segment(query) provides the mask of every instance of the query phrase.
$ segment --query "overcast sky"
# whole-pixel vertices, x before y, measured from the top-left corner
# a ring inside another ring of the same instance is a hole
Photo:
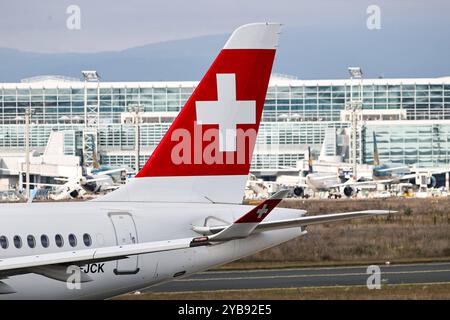
[[[245,23],[260,21],[275,21],[283,23],[288,27],[312,27],[329,28],[331,33],[336,25],[346,25],[356,32],[378,32],[374,30],[368,30],[366,26],[368,16],[366,12],[368,5],[378,5],[381,10],[381,29],[404,28],[409,25],[423,24],[429,26],[439,22],[450,29],[450,0],[391,0],[387,1],[367,0],[315,0],[303,1],[273,0],[269,1],[253,0],[168,0],[164,1],[136,0],[110,1],[106,0],[22,0],[7,1],[0,1],[0,47],[17,49],[36,52],[91,52],[119,50],[156,42],[179,39],[211,34],[221,34],[230,33],[235,27]],[[81,30],[70,30],[65,26],[69,15],[65,12],[70,5],[78,5],[81,11]],[[352,36],[336,34],[336,36]]]

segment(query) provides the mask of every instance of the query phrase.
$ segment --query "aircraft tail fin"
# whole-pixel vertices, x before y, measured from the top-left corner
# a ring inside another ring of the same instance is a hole
[[[47,158],[50,157],[60,157],[64,155],[64,134],[66,134],[62,131],[52,131],[50,134],[47,144],[44,151],[43,156]]]
[[[279,34],[281,24],[271,23],[256,23],[242,26],[235,30],[178,115],[167,132],[142,169],[128,184],[100,199],[111,201],[158,201],[203,202],[242,203],[243,191],[248,174],[261,118]]]

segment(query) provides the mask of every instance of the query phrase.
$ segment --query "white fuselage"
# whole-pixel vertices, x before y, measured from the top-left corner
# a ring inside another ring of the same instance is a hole
[[[329,191],[332,187],[333,186],[339,184],[340,182],[339,178],[337,176],[333,176],[329,174],[323,173],[325,174],[313,173],[312,173],[307,175],[305,179],[305,183],[315,192],[325,191]]]
[[[201,226],[206,224],[221,225],[232,222],[250,209],[250,206],[218,204],[180,203],[116,202],[91,201],[70,203],[45,203],[0,205],[0,236],[5,236],[8,240],[8,249],[0,248],[0,259],[23,256],[83,249],[87,248],[83,240],[84,233],[89,236],[91,248],[200,236],[192,230],[193,225]],[[15,293],[0,294],[0,299],[80,299],[107,298],[171,280],[235,260],[302,235],[304,231],[298,227],[257,233],[244,240],[234,240],[215,245],[195,247],[186,249],[133,256],[125,259],[90,264],[83,267],[83,271],[90,281],[81,283],[79,289],[68,289],[66,282],[51,277],[52,272],[43,268],[35,268],[24,274],[3,276],[0,272],[0,281],[14,289]],[[276,209],[266,220],[274,220],[296,218],[304,214],[304,210]],[[36,244],[35,248],[30,248],[26,240],[29,235],[34,236]],[[16,248],[13,241],[16,235],[21,236],[22,248]],[[57,247],[55,239],[55,235],[61,235],[64,241],[63,247]],[[44,247],[41,242],[41,235],[48,236],[50,246]],[[77,243],[73,248],[69,243],[69,234],[76,236]]]

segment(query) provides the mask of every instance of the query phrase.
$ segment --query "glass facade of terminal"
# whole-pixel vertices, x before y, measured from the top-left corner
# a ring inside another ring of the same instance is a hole
[[[257,147],[253,162],[253,169],[278,169],[294,167],[297,161],[303,158],[303,153],[309,144],[317,149],[322,142],[326,128],[347,128],[351,123],[342,118],[342,112],[351,99],[362,99],[363,110],[401,110],[405,115],[400,124],[387,120],[375,125],[367,120],[361,128],[361,149],[357,151],[362,162],[372,163],[372,131],[376,131],[381,159],[386,161],[427,166],[449,164],[450,136],[450,78],[433,78],[429,79],[364,79],[362,88],[356,80],[353,84],[348,80],[324,80],[310,81],[278,79],[272,80],[267,94]],[[135,125],[124,120],[130,106],[141,105],[144,110],[144,120],[140,127],[141,161],[142,165],[169,127],[173,118],[187,100],[195,88],[196,82],[158,82],[87,83],[79,81],[55,81],[47,78],[32,82],[0,84],[0,155],[8,150],[24,148],[24,113],[26,108],[32,108],[31,147],[44,147],[52,130],[67,130],[67,154],[75,154],[80,140],[76,138],[88,127],[97,133],[97,150],[102,164],[134,166]]]
[[[417,123],[413,124],[403,123],[395,123],[395,125],[388,126],[381,124],[374,124],[366,125],[362,135],[364,142],[362,156],[365,163],[373,164],[373,134],[375,131],[377,146],[381,163],[385,163],[389,162],[399,164],[414,165],[418,167],[443,166],[450,166],[450,123],[441,123],[436,123]]]

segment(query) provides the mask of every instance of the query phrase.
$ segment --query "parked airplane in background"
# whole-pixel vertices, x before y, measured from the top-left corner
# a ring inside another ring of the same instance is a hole
[[[382,164],[380,161],[377,143],[376,134],[377,133],[373,132],[373,156],[374,160],[373,175],[373,180],[376,182],[386,184],[397,184],[405,182],[411,182],[419,186],[426,186],[433,189],[437,183],[435,175],[444,174],[450,172],[450,168],[441,168],[437,169],[433,168],[417,168],[404,165],[400,165],[389,163]]]
[[[116,168],[112,169],[108,169],[103,171],[95,170],[95,174],[88,174],[71,177],[58,177],[53,179],[64,182],[62,184],[42,183],[29,183],[37,188],[46,187],[52,188],[53,190],[50,194],[50,198],[53,200],[64,200],[82,197],[84,195],[88,193],[97,193],[115,190],[121,186],[121,182],[118,180],[122,174],[126,174],[127,170],[126,168]],[[114,177],[112,176],[119,173],[119,177]]]
[[[307,160],[308,158],[308,170],[304,172],[300,172],[299,176],[281,176],[277,178],[277,182],[285,187],[290,188],[294,196],[301,197],[309,197],[310,191],[314,193],[327,192],[329,197],[339,198],[343,196],[350,197],[357,191],[355,187],[358,183],[351,180],[346,180],[338,175],[338,172],[334,173],[326,172],[314,172],[313,163],[310,147],[308,147]]]
[[[119,183],[126,181],[131,178],[135,177],[135,170],[134,170],[129,167],[123,166],[117,167],[119,166],[113,166],[103,165],[96,168],[87,168],[86,171],[87,175],[91,176],[94,175],[108,175],[112,177],[114,181],[114,182]]]
[[[52,131],[49,136],[44,152],[41,154],[35,151],[31,152],[30,163],[34,170],[31,170],[35,176],[39,176],[38,182],[30,182],[32,194],[36,195],[38,189],[45,192],[39,192],[40,194],[56,200],[61,200],[77,198],[87,193],[96,193],[110,191],[116,189],[128,179],[131,169],[126,167],[79,167],[80,157],[72,155],[66,155],[64,151],[64,131]],[[22,175],[25,167],[24,160],[19,160],[19,165],[16,169],[0,168],[0,175]],[[19,182],[15,190],[18,190],[18,194],[22,198],[21,192],[25,187],[24,179],[19,179]],[[58,181],[64,181],[60,184],[43,182],[49,178]]]
[[[390,179],[394,180],[395,179],[411,173],[410,167],[406,165],[399,165],[388,163],[381,164],[378,150],[376,137],[376,133],[374,130],[373,135],[373,172],[372,174],[373,180],[383,180]]]
[[[95,193],[109,191],[117,189],[120,185],[115,183],[112,177],[106,173],[100,173],[96,175],[83,175],[78,177],[62,178],[57,178],[54,180],[59,180],[65,183],[61,185],[54,184],[55,189],[53,198],[53,200],[61,200],[81,197],[87,193]]]
[[[44,203],[0,205],[0,298],[14,299],[35,298],[43,299],[88,298],[107,298],[178,278],[238,259],[305,234],[307,225],[364,217],[383,215],[389,212],[374,210],[313,216],[306,216],[303,210],[275,208],[287,192],[282,191],[255,207],[242,205],[243,189],[248,175],[281,26],[274,23],[256,23],[242,26],[235,30],[141,171],[123,187],[93,201],[68,203]]]
[[[378,185],[397,185],[403,183],[411,183],[421,187],[427,187],[432,188],[436,186],[436,180],[435,175],[450,172],[450,168],[437,169],[431,168],[416,168],[405,165],[401,165],[390,163],[381,164],[377,145],[376,134],[374,131],[373,136],[373,154],[374,160],[371,178],[361,178],[356,181],[352,179],[345,179],[337,173],[331,174],[328,172],[314,172],[310,149],[308,147],[308,169],[304,177],[300,176],[282,176],[278,177],[277,182],[282,185],[291,188],[294,195],[298,197],[308,197],[309,191],[315,192],[327,192],[329,197],[339,198],[342,196],[351,197],[356,193],[359,187],[370,186],[375,187]]]

